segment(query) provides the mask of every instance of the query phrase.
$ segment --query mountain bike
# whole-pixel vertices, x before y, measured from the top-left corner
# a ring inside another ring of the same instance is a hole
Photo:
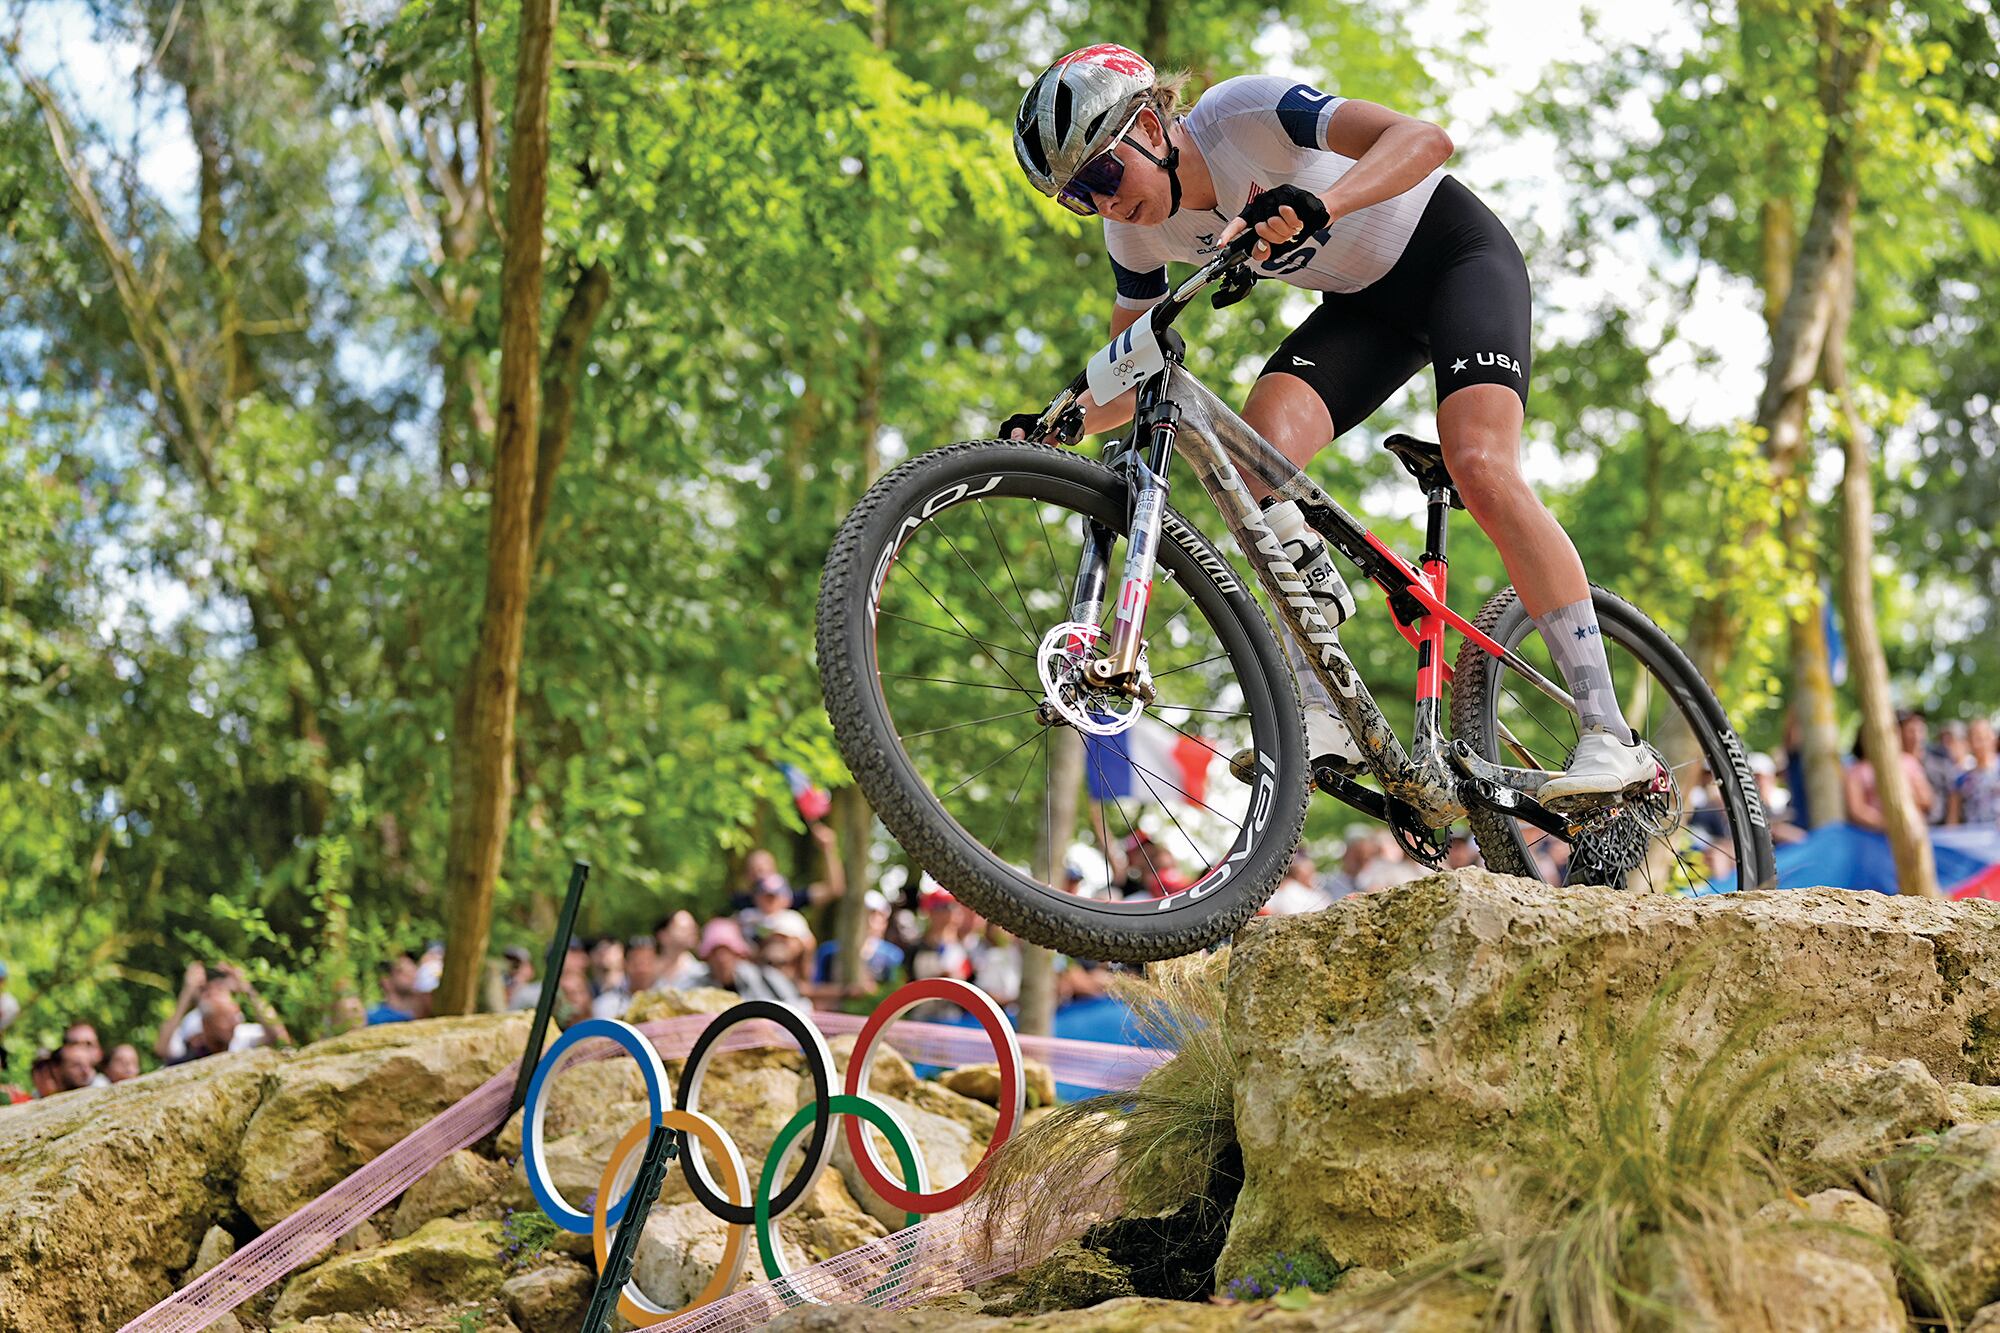
[[[1684,653],[1636,607],[1601,587],[1592,593],[1628,722],[1661,761],[1658,781],[1607,800],[1548,809],[1536,797],[1578,737],[1575,708],[1514,590],[1503,589],[1469,622],[1446,605],[1448,512],[1461,504],[1438,445],[1397,434],[1384,442],[1426,494],[1425,549],[1414,564],[1395,553],[1193,377],[1173,323],[1211,283],[1217,305],[1239,298],[1256,276],[1244,263],[1257,238],[1246,232],[1103,348],[1046,408],[1028,440],[962,442],[919,455],[879,478],[840,526],[826,564],[817,611],[817,644],[827,712],[852,775],[885,826],[922,868],[978,913],[1029,941],[1082,958],[1137,962],[1189,953],[1227,938],[1263,905],[1291,863],[1313,787],[1384,823],[1415,862],[1442,865],[1453,826],[1467,822],[1489,869],[1546,880],[1686,891],[1732,871],[1745,886],[1774,882],[1773,850],[1754,774],[1714,694]],[[1415,719],[1409,747],[1397,737],[1244,481],[1299,506],[1329,547],[1378,587],[1415,657]],[[1242,569],[1294,633],[1364,755],[1366,773],[1309,768],[1298,684]],[[1131,437],[1096,461],[1064,448],[1080,435],[1082,394],[1104,401],[1138,387]],[[1168,500],[1174,463],[1191,467],[1241,553],[1235,565]],[[1113,793],[1092,807],[1090,868],[1065,863],[1079,780]],[[1151,893],[1123,897],[1091,889],[1128,871]],[[1443,660],[1451,632],[1462,637],[1454,665]]]

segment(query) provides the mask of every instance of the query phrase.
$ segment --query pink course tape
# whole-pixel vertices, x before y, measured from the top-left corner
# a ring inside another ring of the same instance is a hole
[[[476,1143],[502,1126],[516,1077],[511,1066],[203,1275],[126,1324],[120,1333],[195,1333],[319,1255],[362,1221],[391,1202],[451,1153]],[[923,1300],[1008,1271],[1032,1256],[987,1255],[972,1239],[983,1226],[974,1213],[977,1201],[913,1227],[921,1247],[921,1274],[903,1287]],[[873,1252],[888,1242],[877,1242],[772,1283],[762,1283],[662,1327],[693,1329],[750,1328],[769,1314],[741,1323],[687,1322],[734,1317],[720,1312],[792,1305],[776,1289],[804,1291],[826,1300],[879,1283]],[[1134,1086],[1145,1073],[1172,1056],[1169,1051],[1022,1035],[1019,1046],[1027,1057],[1049,1065],[1059,1083],[1113,1091]],[[914,1063],[951,1066],[989,1061],[992,1053],[987,1035],[977,1028],[908,1021],[896,1024],[885,1040]],[[665,1059],[682,1059],[714,1015],[698,1014],[647,1023],[640,1027]],[[787,1042],[773,1023],[743,1023],[715,1044],[718,1051],[753,1049]],[[816,1011],[811,1019],[829,1037],[860,1032],[865,1017]],[[580,1052],[577,1061],[611,1058],[618,1050]],[[1093,1211],[1090,1199],[1076,1205],[1078,1217]],[[882,1264],[909,1254],[897,1249]]]

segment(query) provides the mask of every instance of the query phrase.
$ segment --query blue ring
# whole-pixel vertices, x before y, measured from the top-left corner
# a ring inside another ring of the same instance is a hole
[[[618,1020],[591,1018],[574,1023],[550,1046],[535,1069],[523,1105],[522,1138],[522,1163],[531,1192],[545,1214],[565,1230],[582,1235],[592,1234],[595,1222],[591,1214],[571,1208],[544,1177],[546,1167],[536,1133],[537,1124],[545,1108],[541,1104],[544,1091],[562,1056],[575,1046],[593,1037],[614,1041],[637,1061],[645,1080],[650,1113],[647,1124],[657,1124],[670,1105],[666,1100],[664,1067],[655,1048],[637,1028]],[[615,1225],[623,1216],[633,1193],[629,1186],[626,1194],[606,1210],[606,1225]]]

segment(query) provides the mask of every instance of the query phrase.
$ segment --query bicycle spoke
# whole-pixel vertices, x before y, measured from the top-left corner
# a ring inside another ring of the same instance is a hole
[[[912,740],[1013,717],[1018,717],[1037,712],[1036,708],[1027,708],[958,722],[907,734],[899,733],[901,739]]]
[[[1039,694],[1023,690],[1016,686],[967,681],[909,673],[879,672],[880,678],[919,681],[971,688],[998,691],[1039,699]]]
[[[1011,561],[1007,556],[1005,547],[993,525],[989,507],[981,505],[980,512],[993,542],[993,548],[999,552],[1007,571],[1008,577],[1020,602],[1024,619],[1031,624],[1035,621],[1035,616],[1021,587],[1015,576]],[[1030,631],[1030,637],[1039,639]]]
[[[1032,773],[1033,763],[1031,761],[1025,765],[1008,804],[998,834],[991,845],[997,852],[1005,847],[1007,831],[1011,826],[1013,814],[1028,776]],[[1044,727],[1041,732],[1042,750],[1046,755],[1050,728]]]
[[[944,792],[939,793],[940,799],[951,796],[966,785],[1035,740],[1036,736],[1032,735],[1025,740],[1014,746],[994,760],[983,766]],[[1047,728],[1037,728],[1037,735],[1045,732]]]
[[[909,576],[946,612],[966,635],[985,645],[985,641],[978,639],[972,635],[972,631],[956,613],[948,607],[924,581],[921,575],[912,569]],[[1004,664],[995,659],[995,664],[1019,687],[1019,683]],[[1034,660],[1035,655],[1032,651],[1006,650],[1020,656],[1024,656]]]
[[[1242,824],[1199,799],[1186,792],[1184,788],[1177,787],[1173,789],[1191,804],[1198,806],[1228,823],[1234,827],[1240,829]],[[1172,785],[1173,780],[1165,775],[1132,761],[1132,766],[1137,772],[1159,778],[1163,782]],[[1149,791],[1151,786],[1149,782]]]
[[[1155,673],[1154,680],[1156,681],[1167,676],[1177,674],[1215,661],[1227,659],[1227,652],[1216,654],[1182,666],[1173,668],[1164,672]]]
[[[1037,505],[1034,512],[1040,529],[1062,597],[1065,614],[1073,604],[1073,600],[1068,583],[1055,552],[1046,524]]]
[[[938,534],[952,551],[973,575],[989,598],[1023,638],[1031,642],[1038,642],[1038,637],[1025,629],[993,591],[986,579],[962,552],[942,525],[937,525]]]
[[[958,632],[886,610],[878,611],[880,617],[902,621],[938,633],[965,640],[993,652],[1003,652],[1035,661],[1035,654],[993,643],[970,634]],[[1006,666],[996,660],[994,664],[1006,673]],[[1014,687],[1028,693],[1016,680]]]
[[[1200,844],[1188,833],[1171,807],[1160,795],[1158,791],[1146,777],[1146,770],[1135,763],[1133,767],[1155,801],[1167,815],[1174,827],[1194,850],[1197,858],[1205,866],[1210,863],[1210,859]],[[1185,797],[1185,792],[1179,793]]]

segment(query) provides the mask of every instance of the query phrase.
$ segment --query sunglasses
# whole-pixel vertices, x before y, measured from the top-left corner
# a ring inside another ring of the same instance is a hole
[[[1112,196],[1118,192],[1126,166],[1114,147],[1079,168],[1057,194],[1057,201],[1070,211],[1082,216],[1095,216],[1098,211],[1094,200],[1097,195]],[[1113,141],[1114,145],[1123,142],[1140,113],[1135,113]]]

